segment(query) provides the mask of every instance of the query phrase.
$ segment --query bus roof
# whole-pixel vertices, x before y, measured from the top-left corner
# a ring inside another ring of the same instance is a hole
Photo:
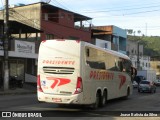
[[[115,56],[116,56],[129,60],[131,59],[126,55],[122,53],[115,51],[103,48],[100,47],[90,43],[83,41],[77,40],[63,39],[53,39],[51,40],[64,41],[71,41],[82,42],[87,46],[89,46],[97,49],[100,50],[104,51]],[[48,41],[52,41],[50,40],[45,40],[43,41],[42,42]]]

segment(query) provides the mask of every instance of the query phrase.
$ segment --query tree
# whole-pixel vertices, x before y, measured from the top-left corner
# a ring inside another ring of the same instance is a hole
[[[127,29],[127,33],[130,34],[134,33],[133,32],[133,29]]]
[[[137,32],[140,36],[141,31],[142,30],[138,30]]]

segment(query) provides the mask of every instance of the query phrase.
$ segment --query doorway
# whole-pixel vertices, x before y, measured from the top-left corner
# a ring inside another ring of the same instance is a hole
[[[17,79],[23,80],[24,82],[24,60],[20,59],[13,59],[15,60],[10,60],[9,63],[9,69],[10,73],[9,71],[9,76],[17,76]]]

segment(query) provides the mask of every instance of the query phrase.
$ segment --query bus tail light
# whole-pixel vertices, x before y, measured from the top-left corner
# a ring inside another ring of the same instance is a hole
[[[41,87],[40,79],[40,75],[38,75],[37,78],[37,89],[39,92],[43,92],[42,88]]]
[[[76,88],[74,94],[78,94],[81,93],[83,88],[82,87],[82,78],[80,77],[78,77],[77,80]]]

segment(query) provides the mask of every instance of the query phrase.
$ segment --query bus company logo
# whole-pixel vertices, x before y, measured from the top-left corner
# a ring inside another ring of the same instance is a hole
[[[122,75],[119,75],[120,81],[119,89],[121,89],[121,87],[125,84],[126,80],[126,77]]]
[[[53,90],[56,86],[58,86],[64,85],[70,83],[72,81],[70,79],[62,78],[51,77],[47,77],[47,80],[52,80],[53,82],[54,83],[50,86]]]
[[[103,80],[113,80],[114,76],[114,73],[110,73],[105,71],[90,71],[89,77],[91,78],[89,79]]]
[[[45,64],[49,64],[62,65],[75,65],[75,61],[72,61],[68,60],[70,61],[62,60],[43,60],[42,63]]]

